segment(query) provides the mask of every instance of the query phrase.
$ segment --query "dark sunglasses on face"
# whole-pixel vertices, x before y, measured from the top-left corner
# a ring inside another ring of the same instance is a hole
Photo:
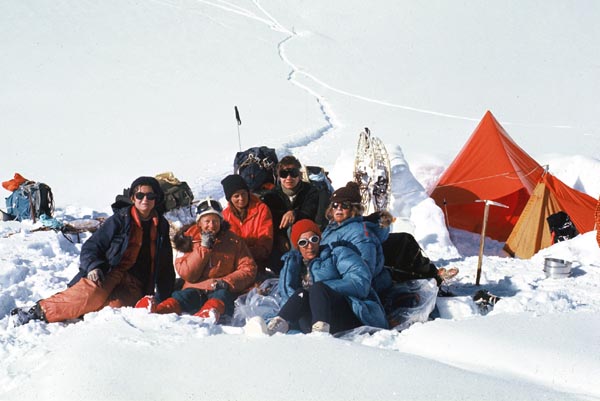
[[[156,200],[157,198],[157,194],[153,192],[143,193],[145,192],[136,192],[135,195],[134,195],[137,200],[141,200],[145,197],[150,201]]]
[[[279,171],[279,177],[286,179],[289,175],[290,176],[293,178],[297,178],[300,174],[300,172],[298,168],[294,168],[290,169],[283,169]]]
[[[346,201],[342,202],[333,202],[332,205],[332,209],[338,209],[341,205],[341,208],[345,210],[349,210],[353,205],[353,203]]]
[[[200,214],[210,209],[213,209],[219,212],[222,212],[222,207],[220,203],[218,201],[214,200],[206,200],[202,202],[201,202],[197,208],[197,214]]]
[[[307,239],[305,238],[303,238],[297,241],[298,246],[303,248],[307,246],[310,243],[316,244],[320,242],[320,238],[318,235],[314,235]]]

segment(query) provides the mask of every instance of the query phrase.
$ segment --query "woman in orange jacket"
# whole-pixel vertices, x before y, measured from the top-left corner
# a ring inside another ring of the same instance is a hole
[[[250,192],[247,184],[241,176],[236,174],[230,174],[221,181],[228,205],[223,211],[223,218],[231,225],[230,230],[239,236],[244,239],[258,267],[257,281],[262,281],[266,276],[265,270],[268,266],[268,260],[272,251],[273,243],[273,225],[271,213],[268,207],[255,195]]]
[[[236,297],[254,285],[257,267],[243,239],[229,230],[229,225],[223,219],[221,206],[218,201],[207,198],[197,208],[197,223],[187,229],[182,236],[180,232],[174,239],[177,250],[185,253],[175,260],[175,269],[184,282],[182,289],[174,292],[171,297],[156,305],[150,297],[138,303],[137,307],[146,307],[153,313],[180,313],[184,312],[204,318],[212,318],[216,323],[223,314],[232,316]]]

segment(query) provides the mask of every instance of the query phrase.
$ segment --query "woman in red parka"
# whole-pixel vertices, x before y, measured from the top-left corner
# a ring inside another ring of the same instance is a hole
[[[268,260],[272,251],[273,243],[273,225],[271,213],[268,207],[255,195],[250,192],[247,184],[241,176],[236,174],[230,174],[221,181],[228,205],[223,212],[223,217],[230,225],[231,231],[244,239],[258,267],[257,281],[262,281],[266,276],[265,270],[268,266]]]
[[[204,318],[213,318],[216,323],[223,314],[232,316],[236,297],[254,285],[257,270],[256,265],[243,239],[229,230],[229,225],[223,219],[221,206],[218,201],[208,198],[199,204],[197,211],[197,223],[175,237],[175,247],[184,254],[175,259],[175,269],[184,282],[182,290],[174,291],[171,297],[155,306],[151,297],[145,302],[140,302],[135,307],[147,307],[152,313],[180,313],[184,312]]]

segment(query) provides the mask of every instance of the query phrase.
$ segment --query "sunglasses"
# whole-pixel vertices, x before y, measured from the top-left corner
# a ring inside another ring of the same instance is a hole
[[[218,201],[214,200],[205,200],[198,205],[196,214],[200,214],[210,209],[215,210],[218,212],[222,212],[222,207],[220,203]]]
[[[145,193],[143,192],[136,192],[134,196],[137,200],[141,200],[145,197],[150,201],[156,200],[158,197],[156,193],[152,192]]]
[[[297,178],[300,174],[300,170],[297,168],[294,168],[290,169],[283,169],[279,171],[279,177],[286,179],[289,175],[290,176],[293,178]]]
[[[303,238],[297,241],[298,246],[303,248],[308,246],[310,244],[308,243],[316,244],[320,242],[320,238],[318,235],[314,235],[307,239],[305,238]]]
[[[349,210],[355,204],[347,201],[343,201],[345,202],[333,202],[331,206],[332,206],[332,209],[337,209],[340,207],[344,210]]]

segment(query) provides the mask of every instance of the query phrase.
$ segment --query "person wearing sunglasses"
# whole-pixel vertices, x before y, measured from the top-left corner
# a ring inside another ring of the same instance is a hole
[[[376,212],[363,218],[364,209],[361,203],[362,197],[357,183],[350,181],[343,187],[339,188],[332,194],[330,206],[325,213],[329,223],[323,232],[322,244],[330,244],[342,241],[351,243],[358,249],[360,254],[371,270],[374,288],[380,293],[390,288],[392,284],[391,276],[384,266],[384,256],[382,244],[388,238],[390,231],[390,225],[393,219],[390,213],[386,211]]]
[[[282,306],[278,314],[267,324],[267,334],[284,333],[291,329],[299,330],[304,333],[313,332],[326,332],[334,334],[341,331],[348,330],[364,325],[382,328],[388,327],[383,307],[371,284],[371,271],[351,244],[322,245],[320,228],[313,220],[303,219],[294,224],[291,231],[292,242],[295,248],[284,255],[284,265],[280,275],[278,290],[282,300]]]
[[[291,249],[289,231],[294,222],[303,219],[317,220],[319,200],[319,194],[316,188],[310,183],[302,180],[301,171],[301,164],[298,159],[290,155],[282,158],[276,168],[278,179],[276,187],[264,194],[262,200],[269,208],[272,215],[274,231],[274,242],[269,264],[270,269],[276,273],[280,271],[282,265],[281,256]]]
[[[113,206],[114,214],[106,220],[84,243],[81,250],[79,272],[69,284],[67,289],[48,298],[40,300],[31,308],[18,308],[12,311],[16,325],[23,324],[33,319],[57,322],[78,318],[92,311],[97,311],[106,306],[114,307],[133,306],[145,296],[150,296],[160,301],[168,298],[173,291],[175,280],[172,249],[169,234],[169,224],[162,214],[160,206],[164,200],[164,195],[157,180],[152,177],[139,177],[133,181],[128,191],[128,202],[119,202],[119,197]]]
[[[218,201],[206,197],[197,207],[196,223],[189,227],[184,228],[176,234],[174,240],[176,249],[183,253],[175,259],[175,269],[183,281],[182,289],[173,292],[171,297],[156,305],[150,304],[147,308],[152,312],[163,314],[168,313],[186,313],[211,320],[216,323],[224,315],[233,316],[234,299],[254,285],[257,268],[250,252],[243,239],[229,230],[229,224],[223,220],[222,207]]]
[[[262,282],[267,276],[268,259],[272,251],[273,243],[273,224],[270,209],[255,194],[251,193],[245,180],[240,175],[232,174],[225,177],[221,182],[228,205],[223,211],[223,217],[231,226],[231,231],[244,239],[258,267],[257,276],[257,282]]]

